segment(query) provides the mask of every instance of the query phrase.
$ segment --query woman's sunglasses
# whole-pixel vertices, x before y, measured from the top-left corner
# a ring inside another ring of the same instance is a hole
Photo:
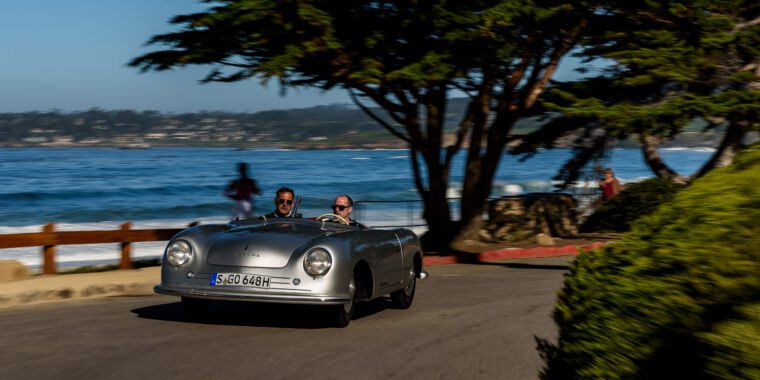
[[[336,209],[336,208],[340,210],[340,211],[344,211],[347,208],[352,206],[346,205],[342,205],[334,204],[330,206],[333,208],[331,209]]]
[[[284,204],[291,205],[293,204],[293,200],[282,199],[278,199],[278,203],[280,204]]]

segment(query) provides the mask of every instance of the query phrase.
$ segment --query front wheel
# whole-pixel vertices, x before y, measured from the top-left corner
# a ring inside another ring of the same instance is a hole
[[[393,303],[397,308],[404,309],[408,309],[411,305],[414,299],[415,292],[416,288],[416,273],[412,270],[410,273],[410,278],[407,283],[402,289],[395,291],[391,293],[391,298]]]
[[[334,306],[336,315],[335,323],[336,327],[344,328],[348,326],[353,318],[354,311],[356,300],[356,287],[354,278],[352,276],[349,286],[349,296],[351,297],[351,301],[347,304],[337,305]]]

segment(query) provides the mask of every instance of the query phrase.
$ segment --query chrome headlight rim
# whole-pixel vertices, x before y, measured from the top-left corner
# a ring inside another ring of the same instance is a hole
[[[192,245],[187,241],[179,238],[168,245],[165,255],[166,261],[171,267],[176,268],[182,267],[191,261],[193,254]]]
[[[310,276],[314,278],[321,277],[328,273],[332,266],[332,255],[327,249],[320,247],[315,247],[306,252],[304,256],[303,265],[305,272]]]

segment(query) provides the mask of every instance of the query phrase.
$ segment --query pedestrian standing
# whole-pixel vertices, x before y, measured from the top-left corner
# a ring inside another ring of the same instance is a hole
[[[254,195],[260,195],[260,190],[255,180],[248,176],[248,164],[241,162],[238,167],[240,177],[229,184],[225,191],[225,196],[235,201],[232,211],[232,219],[248,218],[252,217],[254,209],[253,204]]]
[[[621,186],[619,180],[615,177],[613,172],[611,168],[606,168],[604,171],[604,178],[599,182],[599,186],[602,191],[602,200],[608,200],[613,198],[621,191]]]

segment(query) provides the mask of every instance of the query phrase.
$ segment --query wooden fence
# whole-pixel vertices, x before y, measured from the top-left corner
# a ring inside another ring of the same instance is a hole
[[[43,266],[43,274],[55,274],[57,270],[55,260],[55,246],[60,245],[119,243],[121,248],[121,254],[120,269],[132,269],[131,252],[131,244],[135,242],[160,241],[167,241],[184,228],[164,229],[131,229],[132,223],[126,222],[117,230],[75,231],[55,231],[55,223],[50,223],[45,225],[42,232],[34,233],[0,234],[0,249],[38,246],[42,246]]]

